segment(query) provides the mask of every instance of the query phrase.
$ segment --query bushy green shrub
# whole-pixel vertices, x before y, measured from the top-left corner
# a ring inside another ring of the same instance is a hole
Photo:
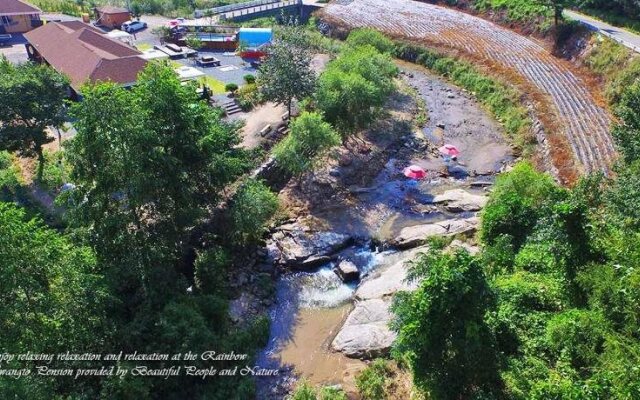
[[[247,180],[239,189],[234,197],[230,212],[234,235],[234,239],[237,244],[243,246],[249,245],[259,240],[265,232],[266,224],[272,217],[278,209],[278,198],[269,188],[259,181],[253,180]]]
[[[554,316],[548,323],[546,329],[546,336],[549,347],[553,353],[557,355],[559,362],[566,361],[576,370],[580,372],[597,364],[599,357],[604,350],[605,335],[607,330],[607,321],[599,311],[571,309]]]
[[[63,151],[54,152],[45,151],[45,162],[43,170],[42,180],[41,184],[46,188],[50,190],[58,190],[65,183],[69,182],[69,177],[71,170],[71,168],[65,160]]]
[[[501,235],[509,235],[512,239],[514,250],[518,251],[536,225],[539,219],[546,210],[544,205],[568,196],[567,192],[556,185],[550,176],[536,171],[530,164],[521,163],[516,165],[511,173],[498,177],[491,197],[482,214],[481,234],[484,241],[490,245]]]
[[[264,99],[260,91],[255,83],[250,83],[252,84],[247,84],[239,88],[235,93],[236,99],[239,105],[244,112],[249,111],[255,106],[259,104],[263,103]]]
[[[561,278],[555,275],[549,274],[532,273],[525,271],[520,271],[515,273],[501,276],[496,278],[493,282],[493,287],[501,302],[509,303],[512,308],[521,312],[542,311],[559,311],[567,304],[567,300]]]
[[[291,397],[291,400],[317,400],[317,396],[313,387],[306,381],[301,381],[296,388]]]
[[[256,80],[255,76],[251,74],[247,74],[243,76],[244,81],[248,84],[254,84]]]
[[[273,153],[276,160],[281,167],[292,174],[298,176],[314,167],[321,158],[332,147],[340,144],[340,137],[327,122],[325,122],[321,114],[315,113],[304,112],[290,124],[291,133],[276,146]]]
[[[351,31],[346,41],[351,47],[367,46],[371,46],[381,53],[390,53],[393,49],[394,43],[381,33],[371,28],[361,28]]]
[[[233,93],[235,93],[238,89],[239,88],[237,84],[233,83],[227,83],[225,86],[225,91]]]
[[[304,380],[299,383],[289,400],[347,400],[348,398],[344,392],[340,389],[329,387],[314,388],[306,381]]]
[[[355,134],[360,129],[366,128],[375,118],[394,87],[393,79],[399,71],[388,54],[382,54],[369,44],[355,48],[349,47],[344,49],[338,57],[329,64],[318,80],[318,86],[315,94],[315,98],[318,109],[322,111],[326,119],[345,137]]]
[[[389,372],[385,359],[376,359],[356,377],[356,385],[360,394],[364,400],[384,400],[386,392],[387,376]]]

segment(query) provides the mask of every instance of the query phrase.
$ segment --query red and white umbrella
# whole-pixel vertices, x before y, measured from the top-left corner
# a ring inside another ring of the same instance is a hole
[[[416,165],[412,165],[406,168],[405,168],[403,172],[406,177],[413,179],[422,179],[426,177],[426,172],[423,168]]]
[[[460,153],[456,146],[449,144],[445,144],[439,148],[439,151],[444,155],[452,157],[457,157]]]

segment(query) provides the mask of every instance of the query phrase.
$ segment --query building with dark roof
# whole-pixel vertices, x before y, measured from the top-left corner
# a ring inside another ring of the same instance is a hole
[[[120,7],[108,6],[103,6],[94,8],[96,23],[98,25],[110,28],[120,28],[123,23],[130,20],[130,13],[128,9]]]
[[[0,0],[0,34],[23,33],[31,30],[42,25],[42,22],[40,18],[42,11],[38,8],[20,0]]]
[[[59,72],[69,77],[72,89],[77,93],[82,85],[89,82],[106,81],[114,82],[124,86],[131,86],[136,82],[138,73],[146,66],[147,61],[141,57],[142,53],[136,49],[120,41],[109,38],[101,31],[87,24],[77,21],[49,23],[24,35],[28,42],[26,45],[29,58],[33,61],[47,64]]]

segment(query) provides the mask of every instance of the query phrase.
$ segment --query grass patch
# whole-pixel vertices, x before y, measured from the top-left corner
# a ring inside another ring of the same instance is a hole
[[[200,77],[199,82],[208,86],[211,90],[213,94],[221,94],[226,93],[225,88],[225,83],[214,78],[210,76]]]
[[[510,23],[517,23],[525,28],[530,28],[545,34],[550,30],[553,25],[553,13],[551,9],[533,1],[529,0],[474,0],[472,6],[473,9],[481,13],[493,14],[497,14],[501,22]]]
[[[153,46],[151,44],[145,43],[139,43],[135,46],[138,50],[143,51],[144,51],[152,49]]]
[[[88,8],[83,6],[79,6],[77,1],[69,0],[30,0],[29,3],[39,8],[45,12],[57,12],[73,16],[80,16],[84,12],[89,12]]]
[[[420,95],[416,89],[400,80],[395,84],[401,94],[405,94],[411,97],[415,103],[415,107],[413,121],[417,128],[422,128],[427,124],[429,120],[429,116],[427,110],[427,106],[425,101]]]
[[[527,155],[531,153],[535,144],[535,140],[531,134],[531,127],[532,123],[527,110],[520,102],[520,93],[513,88],[505,84],[485,75],[468,62],[460,61],[424,48],[401,42],[396,42],[394,53],[398,58],[421,65],[445,77],[458,86],[466,89],[472,93],[504,128],[515,144]]]
[[[590,51],[585,58],[585,65],[594,73],[603,79],[605,88],[604,89],[605,96],[610,105],[614,106],[620,101],[625,90],[640,79],[640,58],[633,51],[618,43],[610,39],[597,35],[595,41]]]
[[[547,18],[552,18],[552,13],[549,8],[528,0],[476,0],[474,3],[474,8],[479,11],[487,11],[491,10],[498,11],[505,11],[508,19],[512,21],[527,21],[539,19],[540,17]]]

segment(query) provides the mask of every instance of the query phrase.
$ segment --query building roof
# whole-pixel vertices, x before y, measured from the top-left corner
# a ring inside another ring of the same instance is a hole
[[[48,23],[23,35],[26,39],[53,68],[69,77],[72,87],[77,91],[85,82],[110,81],[125,85],[133,84],[137,79],[137,75],[145,66],[147,62],[141,57],[142,53],[120,41],[109,38],[100,31],[87,24],[77,21],[70,22]]]
[[[10,15],[33,14],[40,14],[42,11],[38,8],[20,0],[0,0],[0,15]]]
[[[125,13],[129,14],[130,13],[128,9],[122,7],[118,7],[106,5],[107,6],[96,7],[96,10],[101,14],[120,14]]]

